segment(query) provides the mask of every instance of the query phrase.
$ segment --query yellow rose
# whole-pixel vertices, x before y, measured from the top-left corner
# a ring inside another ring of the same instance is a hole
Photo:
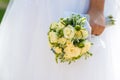
[[[75,32],[75,36],[77,39],[81,39],[82,37],[82,32],[81,31],[77,31]]]
[[[78,57],[80,55],[81,51],[81,49],[77,47],[73,46],[69,46],[64,49],[65,55],[63,56],[67,59],[73,58],[74,57]]]
[[[63,44],[65,44],[67,40],[64,38],[59,38],[58,41],[58,43]]]
[[[62,49],[58,47],[54,47],[56,48],[53,48],[55,52],[59,54],[60,53],[62,53]]]
[[[69,40],[66,41],[66,46],[74,46],[73,43]]]

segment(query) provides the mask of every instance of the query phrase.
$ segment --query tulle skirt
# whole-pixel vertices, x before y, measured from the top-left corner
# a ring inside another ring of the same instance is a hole
[[[119,41],[119,37],[120,29],[116,26],[120,26],[118,24],[114,26],[105,29],[104,33],[101,36],[92,38],[91,40],[94,44],[91,49],[93,56],[89,58],[86,60],[83,58],[69,65],[65,63],[60,64],[56,64],[54,57],[54,54],[51,52],[48,44],[47,33],[49,29],[49,24],[54,21],[55,21],[62,16],[64,11],[70,11],[80,13],[86,13],[87,10],[89,6],[89,0],[80,1],[76,0],[65,0],[67,1],[62,0],[58,0],[58,1],[54,0],[48,1],[50,0],[33,0],[35,1],[29,0],[15,0],[12,4],[8,9],[2,22],[0,30],[0,80],[113,80],[114,72],[113,68],[116,67],[114,58],[116,57],[119,45],[118,46]],[[107,15],[110,11],[108,10],[105,15]],[[109,0],[106,2],[110,4]],[[107,10],[108,6],[104,9]]]

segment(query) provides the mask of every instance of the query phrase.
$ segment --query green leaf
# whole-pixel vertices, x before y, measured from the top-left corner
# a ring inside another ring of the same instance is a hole
[[[57,36],[59,37],[63,37],[64,36],[63,29],[62,29],[58,31]]]
[[[85,46],[84,43],[79,43],[78,46],[79,48],[83,48]]]

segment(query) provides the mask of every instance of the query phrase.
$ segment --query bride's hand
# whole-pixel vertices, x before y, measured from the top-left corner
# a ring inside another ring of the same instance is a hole
[[[88,11],[88,13],[90,17],[90,24],[92,28],[92,34],[94,35],[98,35],[102,34],[103,30],[104,32],[105,26],[105,18],[103,13],[98,11]]]
[[[103,12],[104,14],[104,4],[105,0],[90,0],[90,7],[88,11],[88,13],[90,17],[90,24],[92,28],[92,34],[97,35],[103,34],[101,33],[104,31],[105,27],[105,18]]]

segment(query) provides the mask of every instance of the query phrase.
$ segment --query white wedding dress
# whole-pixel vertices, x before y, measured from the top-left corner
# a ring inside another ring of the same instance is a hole
[[[116,34],[120,33],[119,28],[113,27],[107,28],[104,32],[100,37],[105,44],[104,44],[95,38],[93,38],[93,42],[94,44],[91,50],[92,53],[93,51],[93,56],[89,58],[86,60],[83,58],[69,65],[65,63],[59,64],[61,63],[57,64],[56,63],[54,59],[54,55],[50,50],[48,43],[47,33],[49,29],[49,26],[51,22],[55,21],[64,15],[64,12],[69,11],[80,13],[86,13],[89,7],[89,0],[14,0],[9,6],[7,10],[4,18],[1,24],[0,31],[0,80],[116,80],[112,78],[114,74],[113,67],[112,59],[111,56],[113,51],[113,54],[115,50],[113,50],[111,45],[113,44],[112,41],[117,42],[115,41],[119,42],[118,38],[114,37]],[[116,8],[113,7],[113,4],[115,4],[115,0],[106,0],[105,7],[105,16],[107,16],[111,14],[116,17],[117,14],[115,14]],[[116,29],[116,33],[114,33],[115,28]],[[117,44],[113,47],[116,49],[115,47]]]

